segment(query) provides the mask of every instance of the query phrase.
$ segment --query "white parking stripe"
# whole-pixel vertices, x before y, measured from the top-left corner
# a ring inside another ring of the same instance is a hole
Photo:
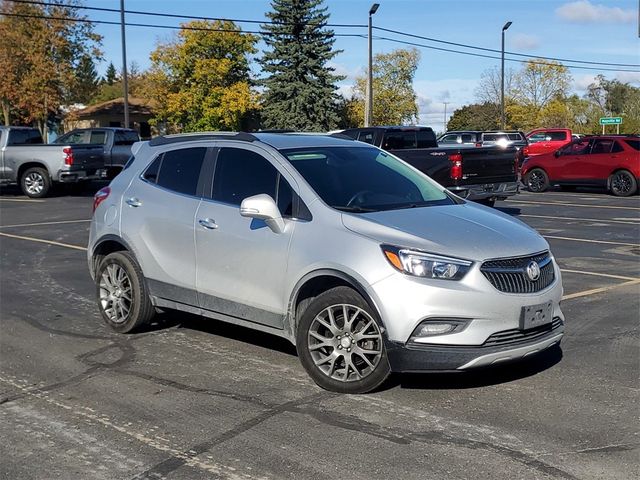
[[[606,244],[622,246],[640,247],[640,244],[610,241],[598,240],[584,239],[578,238],[566,237],[547,235],[542,235],[546,238],[571,241],[591,243],[600,244]]]
[[[617,209],[634,210],[640,210],[640,207],[615,206],[607,205],[588,205],[571,203],[557,202],[537,202],[521,200],[511,200],[509,199],[504,202],[515,203],[527,204],[536,205],[548,205],[567,206],[571,206],[589,208]]]
[[[0,198],[0,201],[17,202],[22,202],[39,203],[43,203],[44,201],[45,200],[27,199],[23,199],[5,198]]]
[[[525,214],[521,214],[516,217],[524,217],[549,219],[568,220],[576,221],[593,222],[597,222],[614,223],[630,225],[640,225],[640,217],[637,220],[632,218],[626,219],[621,218],[607,219],[577,218],[573,217],[551,216]]]
[[[0,231],[0,236],[16,239],[24,240],[53,245],[68,248],[78,250],[85,251],[88,249],[85,247],[59,242],[30,237],[8,234]]]
[[[567,269],[561,268],[561,272],[573,273],[580,274],[596,276],[611,278],[630,281],[640,281],[640,278],[623,276],[595,272],[591,272],[578,270]]]
[[[90,220],[68,220],[66,221],[43,222],[35,223],[16,224],[10,225],[0,225],[0,228],[27,227],[33,226],[50,225],[66,224],[77,223],[84,223],[92,221]]]
[[[640,284],[640,279],[638,280],[634,280],[610,286],[597,288],[580,292],[575,293],[563,296],[562,299],[563,301],[586,296],[592,295],[609,291],[615,289],[619,288],[633,285]]]

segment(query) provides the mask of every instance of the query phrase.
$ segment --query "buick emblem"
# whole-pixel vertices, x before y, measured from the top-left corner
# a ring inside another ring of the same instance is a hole
[[[537,280],[540,276],[541,271],[539,266],[537,262],[536,261],[532,261],[527,265],[526,270],[526,272],[529,279],[533,282]]]

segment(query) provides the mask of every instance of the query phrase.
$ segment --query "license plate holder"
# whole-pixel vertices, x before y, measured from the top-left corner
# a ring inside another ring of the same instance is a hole
[[[545,303],[528,306],[523,306],[522,308],[520,320],[520,330],[527,330],[550,323],[552,322],[553,316],[553,303],[551,301]]]

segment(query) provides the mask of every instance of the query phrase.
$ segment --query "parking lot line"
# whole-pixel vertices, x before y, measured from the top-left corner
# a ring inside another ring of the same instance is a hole
[[[601,222],[622,224],[631,225],[640,225],[640,217],[636,222],[633,218],[625,219],[618,218],[610,219],[602,219],[580,218],[571,217],[553,216],[537,215],[525,214],[521,214],[517,216],[520,217],[543,218],[549,219],[568,220],[590,222],[596,222],[603,223]]]
[[[80,223],[89,222],[92,220],[70,220],[62,221],[46,222],[30,223],[20,224],[4,225],[0,225],[0,228],[26,227],[34,226],[53,225],[63,224]]]
[[[605,292],[622,287],[640,284],[640,279],[637,279],[614,285],[592,289],[563,296],[562,299],[563,301],[592,295]]]
[[[0,236],[17,239],[36,242],[48,244],[78,250],[85,251],[88,249],[85,247],[59,242],[30,237],[16,235],[4,233],[5,232],[0,232]]]
[[[542,235],[546,238],[571,241],[591,243],[600,244],[606,244],[622,246],[640,247],[640,244],[636,243],[630,243],[610,241],[600,240],[596,240],[577,238],[556,236],[550,235]]]
[[[570,203],[560,202],[539,202],[520,200],[511,200],[509,199],[504,202],[538,205],[548,205],[567,206],[571,206],[589,208],[619,209],[632,210],[640,210],[640,207],[615,206],[607,205],[590,205]]]
[[[0,201],[17,202],[22,202],[39,203],[43,203],[44,201],[45,200],[29,199],[22,199],[4,198],[0,198]]]
[[[611,278],[630,281],[640,281],[640,278],[623,276],[594,272],[583,271],[579,270],[568,269],[560,268],[561,272],[573,273],[580,274],[596,276]]]

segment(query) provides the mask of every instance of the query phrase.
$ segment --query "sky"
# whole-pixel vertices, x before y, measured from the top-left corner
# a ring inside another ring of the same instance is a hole
[[[505,51],[530,55],[619,64],[640,64],[640,45],[638,19],[639,0],[376,0],[380,7],[373,17],[374,26],[444,41],[500,50],[502,26],[508,21],[514,22],[505,34]],[[446,109],[447,119],[456,108],[474,102],[477,85],[483,71],[500,66],[500,60],[417,47],[421,54],[420,63],[415,75],[414,86],[419,98],[419,123],[442,130]],[[265,13],[270,10],[270,0],[125,0],[125,9],[129,10],[245,20],[266,20]],[[332,27],[336,34],[360,34],[365,37],[337,36],[334,49],[343,50],[331,62],[337,73],[347,76],[339,85],[342,93],[349,95],[356,76],[363,75],[367,60],[366,28]],[[149,55],[159,42],[170,41],[176,30],[127,26],[127,62],[135,62],[143,69],[149,66]],[[571,69],[573,91],[581,96],[598,73],[640,87],[640,67],[614,67],[594,66],[596,70]],[[369,9],[374,0],[324,0],[330,14],[329,23],[366,25]],[[485,52],[374,30],[373,53],[385,53],[409,46],[380,38],[385,37],[418,43],[427,47],[447,48],[499,57],[500,53]],[[103,36],[104,60],[97,67],[102,75],[111,60],[119,69],[122,63],[120,27],[110,25],[96,25],[96,32]],[[177,26],[187,19],[127,15],[127,22]],[[87,17],[98,20],[119,21],[119,13],[86,11]],[[94,7],[119,8],[120,0],[85,0],[85,5]],[[257,30],[257,24],[237,22],[243,30]],[[505,68],[519,70],[523,63],[507,61]],[[628,69],[634,72],[598,70],[598,68]],[[261,73],[256,65],[253,72],[257,78]],[[258,51],[263,50],[264,44],[258,43]]]

